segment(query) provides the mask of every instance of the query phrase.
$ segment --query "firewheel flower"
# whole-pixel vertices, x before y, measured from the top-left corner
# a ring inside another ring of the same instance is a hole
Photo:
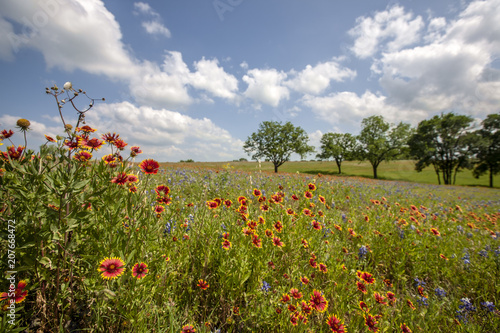
[[[125,264],[120,258],[116,257],[112,258],[106,258],[101,261],[98,269],[101,273],[101,277],[104,279],[114,279],[123,274],[125,270]]]
[[[181,333],[192,333],[196,332],[196,329],[191,325],[184,325],[182,328],[182,329]]]
[[[283,247],[284,245],[284,244],[279,237],[273,237],[273,245],[279,247]]]
[[[298,299],[302,298],[303,295],[302,294],[297,288],[292,288],[290,291],[290,296],[291,294],[294,299]]]
[[[341,320],[334,315],[333,314],[327,318],[327,321],[326,321],[332,332],[339,333],[345,333],[345,327]]]
[[[313,290],[309,303],[311,307],[315,310],[319,312],[325,312],[328,306],[328,302],[321,292],[317,290]]]
[[[149,271],[147,267],[147,264],[141,262],[140,264],[138,263],[135,264],[132,269],[132,276],[138,279],[140,279],[146,276],[146,275]]]
[[[198,280],[197,286],[201,288],[203,290],[205,290],[209,288],[209,284],[205,281],[203,279],[199,279],[201,280]]]
[[[374,279],[372,274],[365,272],[363,272],[357,271],[357,275],[359,279],[363,280],[364,282],[368,284],[372,284],[375,283],[375,279]]]
[[[157,174],[158,171],[160,166],[158,162],[152,159],[145,159],[147,160],[143,160],[139,165],[139,166],[144,173],[147,174]]]
[[[128,181],[128,175],[124,172],[120,172],[121,173],[117,173],[119,174],[110,181],[113,183],[115,183],[119,185],[125,185]]]
[[[0,294],[0,301],[9,300],[8,302],[8,303],[12,302],[10,300],[14,300],[16,304],[17,303],[21,303],[26,297],[28,292],[25,289],[27,285],[26,281],[25,280],[21,280],[20,282],[19,280],[17,287],[12,296],[12,291],[10,292],[11,294],[9,298],[9,292],[4,292]]]
[[[226,250],[228,250],[231,246],[231,242],[229,240],[225,239],[222,243],[222,248]]]
[[[405,333],[412,333],[412,330],[404,323],[403,322],[400,326],[402,332]]]
[[[380,328],[375,326],[379,323],[378,322],[375,317],[370,315],[371,314],[366,314],[365,316],[364,314],[365,324],[368,328],[368,330],[375,333],[378,332],[379,329]]]

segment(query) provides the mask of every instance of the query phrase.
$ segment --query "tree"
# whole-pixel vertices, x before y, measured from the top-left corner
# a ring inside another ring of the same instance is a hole
[[[324,160],[328,160],[329,158],[333,158],[337,165],[338,169],[338,173],[341,174],[341,163],[345,160],[350,160],[354,158],[356,150],[357,144],[356,138],[352,135],[348,133],[343,134],[339,133],[325,133],[321,139],[321,153],[317,155],[317,158]]]
[[[409,140],[410,154],[417,159],[416,170],[420,172],[427,166],[432,165],[437,175],[439,184],[441,184],[441,173],[443,178],[444,184],[454,184],[456,180],[456,176],[459,170],[470,166],[470,158],[472,151],[470,142],[472,138],[469,131],[470,125],[473,119],[468,116],[449,113],[436,116],[428,120],[424,120],[419,123],[416,131]]]
[[[500,114],[490,114],[482,123],[483,128],[479,130],[475,133],[477,138],[475,147],[476,157],[478,161],[474,169],[473,173],[476,178],[489,171],[489,186],[493,188],[493,175],[500,172]]]
[[[372,166],[374,178],[377,179],[377,168],[383,160],[388,161],[396,159],[400,156],[404,156],[408,148],[406,143],[413,132],[409,124],[401,122],[396,126],[392,126],[384,120],[382,116],[371,116],[362,120],[362,129],[358,137],[360,144],[357,154],[360,160],[368,160]]]
[[[301,127],[295,127],[292,123],[288,122],[283,125],[281,122],[271,121],[265,121],[260,124],[258,132],[254,133],[246,140],[243,148],[246,153],[250,155],[253,160],[264,158],[272,162],[276,173],[278,172],[278,167],[290,160],[291,153],[297,153],[303,158],[309,153],[314,152],[314,147],[307,145],[309,139],[307,134]]]

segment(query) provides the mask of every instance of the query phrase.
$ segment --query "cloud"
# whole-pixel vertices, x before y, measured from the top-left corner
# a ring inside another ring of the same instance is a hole
[[[154,63],[148,62],[144,62],[139,75],[131,80],[130,89],[132,94],[140,104],[146,105],[159,108],[168,107],[184,107],[193,103],[194,99],[189,95],[188,90],[189,86],[202,91],[206,91],[216,97],[233,100],[237,97],[238,85],[238,80],[233,76],[227,73],[220,67],[217,59],[208,60],[204,58],[194,63],[195,72],[191,72],[186,63],[183,61],[181,53],[176,51],[167,51],[163,63],[160,67]],[[201,97],[208,102],[211,99],[206,96]]]
[[[39,1],[35,3],[20,1],[2,1],[0,5],[0,11],[3,18],[21,25],[21,28],[13,33],[5,23],[0,25],[1,36],[6,34],[11,42],[7,49],[3,49],[2,54],[10,54],[18,52],[21,48],[31,48],[41,52],[49,68],[57,67],[69,72],[79,69],[92,74],[103,75],[119,79],[128,78],[136,74],[137,64],[124,47],[120,28],[114,17],[105,7],[103,1],[93,0],[82,2],[64,0],[54,0],[50,1]]]
[[[170,52],[165,55],[163,66],[159,66],[155,63],[145,61],[140,69],[139,75],[130,79],[130,92],[139,104],[160,108],[165,107],[183,107],[193,103],[193,99],[189,94],[187,88],[189,69],[182,59],[182,55],[178,52]]]
[[[316,148],[316,153],[322,152],[320,148],[321,146],[321,141],[320,141],[323,135],[323,133],[319,130],[317,130],[313,132],[308,134],[309,139],[309,143],[308,144]]]
[[[424,25],[423,20],[420,16],[414,17],[413,13],[405,13],[404,8],[398,5],[395,5],[387,10],[380,12],[376,12],[373,17],[360,17],[356,19],[356,26],[347,32],[355,38],[354,45],[350,48],[356,56],[360,58],[366,58],[374,55],[381,50],[395,51],[419,41],[421,31]],[[383,41],[387,44],[382,45]]]
[[[80,2],[65,0],[38,1],[36,6],[20,1],[0,3],[0,47],[0,58],[5,60],[12,59],[16,52],[23,48],[32,48],[42,53],[49,68],[56,67],[69,72],[80,70],[92,74],[105,76],[112,80],[119,80],[129,85],[130,93],[139,103],[159,108],[182,108],[193,103],[196,99],[190,95],[189,88],[195,88],[194,93],[198,91],[206,92],[216,97],[235,100],[238,89],[238,80],[233,76],[225,72],[216,59],[208,60],[204,58],[194,63],[195,71],[191,72],[183,60],[181,52],[167,51],[162,64],[136,59],[127,51],[128,47],[123,44],[120,27],[114,16],[106,9],[103,2],[98,0],[91,0]],[[159,22],[160,16],[147,3],[139,2],[133,6],[141,14],[153,16],[154,21],[143,23],[150,33],[169,33]],[[19,31],[14,31],[12,24],[8,21],[18,22],[22,27]],[[210,100],[209,96],[202,96],[202,100]]]
[[[292,71],[290,75],[295,74],[295,77],[285,82],[285,85],[298,92],[310,94],[319,94],[329,87],[331,81],[343,82],[346,79],[353,79],[356,75],[356,71],[343,67],[338,62],[344,59],[340,58],[335,58],[331,61],[317,64],[316,66],[307,65],[305,69],[297,73]]]
[[[421,110],[411,109],[405,109],[387,104],[387,97],[367,91],[360,96],[353,92],[344,92],[332,93],[326,96],[315,96],[307,95],[302,99],[302,103],[313,111],[319,119],[335,126],[344,125],[355,127],[359,127],[362,119],[374,115],[381,115],[389,122],[396,123],[403,121],[416,124],[426,116],[425,112]]]
[[[159,17],[160,15],[155,11],[152,8],[149,4],[142,2],[136,2],[135,4],[134,2],[134,7],[138,12],[134,13],[136,14],[140,13],[146,15],[154,16],[155,17]]]
[[[171,34],[170,30],[166,28],[163,24],[157,21],[145,21],[147,22],[142,22],[142,25],[145,29],[147,33],[151,34],[155,34],[162,35],[170,39],[171,35]]]
[[[162,35],[168,38],[172,37],[169,29],[165,27],[161,20],[160,14],[153,10],[149,4],[142,2],[137,2],[133,4],[136,11],[137,10],[134,14],[141,14],[152,17],[152,20],[148,21],[143,21],[142,26],[146,31],[148,33],[154,35]]]
[[[258,103],[266,104],[275,107],[277,107],[281,100],[289,98],[289,92],[288,88],[282,85],[287,76],[283,71],[279,71],[275,69],[252,69],[247,71],[247,74],[243,76],[242,80],[249,85],[244,93],[243,93],[245,97],[249,98]]]
[[[209,118],[196,119],[183,114],[165,109],[157,109],[145,106],[138,107],[128,102],[110,104],[99,104],[87,117],[87,123],[101,131],[110,131],[118,133],[130,145],[139,145],[144,153],[141,158],[155,158],[161,161],[176,161],[191,158],[201,161],[223,161],[235,159],[243,154],[243,142],[232,137],[229,132],[217,126]]]
[[[218,59],[207,60],[203,57],[200,61],[194,63],[195,70],[197,71],[189,75],[189,81],[192,86],[198,89],[206,90],[216,97],[225,98],[231,100],[235,99],[238,88],[238,80],[233,75],[226,73],[222,67],[219,67]]]
[[[0,16],[0,31],[3,33],[0,33],[0,60],[10,61],[14,60],[11,37],[15,36],[12,25]]]
[[[388,103],[406,108],[426,110],[430,114],[448,110],[453,110],[467,113],[471,115],[484,117],[488,113],[497,112],[499,101],[500,78],[498,74],[498,64],[496,60],[500,55],[500,0],[474,1],[454,20],[447,21],[442,18],[432,18],[428,26],[427,44],[420,46],[385,53],[375,63],[373,67],[374,72],[381,74],[380,83],[388,95]]]

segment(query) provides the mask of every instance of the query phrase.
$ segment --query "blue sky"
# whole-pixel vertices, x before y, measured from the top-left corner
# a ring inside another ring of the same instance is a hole
[[[390,123],[407,122],[415,126],[421,121],[439,113],[452,111],[482,120],[488,114],[498,112],[500,99],[500,0],[472,1],[449,0],[431,1],[402,0],[398,1],[208,0],[203,1],[51,0],[16,1],[0,0],[0,129],[13,129],[18,118],[28,118],[32,124],[28,146],[33,149],[44,143],[44,135],[62,134],[62,127],[53,98],[44,94],[46,87],[71,81],[75,88],[82,88],[93,98],[105,97],[107,101],[98,103],[87,115],[87,123],[101,132],[117,132],[131,145],[140,145],[144,153],[140,158],[155,158],[161,161],[176,161],[189,158],[199,161],[228,161],[247,156],[242,149],[243,142],[265,120],[289,121],[305,130],[316,148],[323,133],[334,132],[358,134],[362,118],[382,114]],[[71,123],[76,121],[76,113],[67,105],[63,108],[65,118]],[[22,145],[21,135],[12,138]]]

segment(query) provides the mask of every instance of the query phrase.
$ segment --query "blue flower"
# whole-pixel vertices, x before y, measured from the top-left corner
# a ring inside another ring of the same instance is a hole
[[[367,247],[363,245],[359,248],[358,255],[360,260],[364,258],[368,252],[367,248],[365,248]]]
[[[417,301],[419,304],[419,306],[427,306],[429,305],[427,301],[427,297],[419,297],[417,300]]]
[[[266,281],[262,281],[262,284],[261,291],[268,292],[271,288],[271,287]]]
[[[400,230],[399,233],[399,235],[400,239],[404,239],[405,237],[405,235],[404,230]]]
[[[446,291],[444,291],[444,289],[438,287],[438,288],[435,289],[435,292],[436,296],[441,297],[445,297],[446,295]]]
[[[486,258],[488,258],[488,254],[487,250],[481,250],[478,254],[483,257]]]
[[[493,312],[495,310],[495,306],[493,302],[485,301],[487,302],[481,302],[481,305],[489,311],[487,312]]]
[[[476,311],[476,307],[473,306],[469,299],[470,298],[463,298],[459,300],[463,303],[460,305],[459,306],[459,310],[462,312],[472,312]]]
[[[415,287],[421,286],[423,287],[427,284],[422,280],[417,279],[419,278],[414,278],[415,283]]]
[[[465,265],[469,265],[470,263],[470,256],[468,252],[467,253],[467,249],[465,249],[465,251],[464,256],[460,259],[462,259]]]

